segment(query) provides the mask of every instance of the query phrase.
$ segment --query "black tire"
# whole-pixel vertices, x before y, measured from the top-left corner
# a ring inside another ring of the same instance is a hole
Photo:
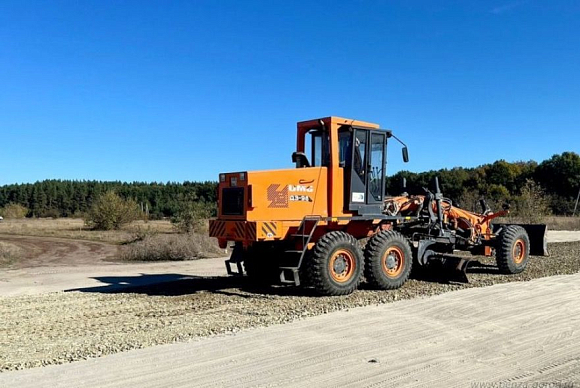
[[[308,264],[309,282],[314,288],[318,294],[328,296],[334,296],[350,294],[357,288],[362,279],[363,268],[364,264],[363,253],[358,241],[352,236],[344,232],[334,231],[326,234],[317,242],[314,248]]]
[[[244,271],[253,284],[260,285],[271,285],[279,282],[279,272],[278,261],[281,251],[275,247],[269,244],[259,243],[255,243],[255,244],[243,251],[243,261]]]
[[[501,273],[506,274],[514,274],[521,273],[526,268],[529,258],[530,243],[528,235],[523,227],[515,225],[507,226],[501,231],[497,241],[496,250],[496,262]]]
[[[406,239],[401,233],[393,231],[383,231],[371,237],[366,246],[365,253],[365,276],[367,280],[373,287],[384,290],[389,290],[396,289],[402,286],[408,279],[412,269],[413,257],[410,245]]]

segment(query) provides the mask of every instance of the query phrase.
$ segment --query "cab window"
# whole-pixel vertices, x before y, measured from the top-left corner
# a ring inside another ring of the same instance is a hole
[[[349,129],[339,131],[339,166],[343,167],[347,166],[347,158],[349,160],[352,147],[351,142],[352,144],[352,133]],[[350,167],[350,162],[348,164]]]
[[[328,132],[323,132],[319,130],[314,130],[310,132],[311,137],[310,141],[312,150],[311,159],[311,165],[320,167],[321,166],[329,166],[329,145]]]

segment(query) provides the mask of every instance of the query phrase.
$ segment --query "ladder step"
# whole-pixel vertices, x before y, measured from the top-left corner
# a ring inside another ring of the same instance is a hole
[[[299,255],[296,257],[286,257],[284,261],[285,266],[280,266],[280,281],[284,284],[293,284],[299,287],[300,283],[299,270],[308,245],[309,244],[321,218],[317,216],[304,217],[295,233],[291,234],[290,236],[296,239],[301,239],[302,241],[298,240],[304,247],[303,249],[299,250],[294,249],[285,251],[285,253]]]
[[[284,284],[293,284],[297,286],[301,285],[300,284],[300,280],[297,267],[280,267],[280,282]],[[292,279],[288,279],[286,276],[286,271],[291,271],[292,275]]]

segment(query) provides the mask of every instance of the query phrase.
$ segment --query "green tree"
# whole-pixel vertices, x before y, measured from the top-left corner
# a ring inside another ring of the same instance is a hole
[[[521,174],[521,168],[518,164],[514,163],[509,163],[504,160],[499,160],[490,165],[485,168],[486,172],[486,183],[494,185],[502,186],[513,192],[515,189],[516,178]]]
[[[521,194],[516,199],[516,210],[515,215],[524,222],[529,223],[540,223],[544,217],[549,214],[549,207],[550,199],[541,186],[534,181],[529,179],[521,190]]]
[[[176,216],[172,217],[171,221],[177,229],[178,231],[187,233],[194,232],[205,232],[207,227],[207,220],[212,215],[215,205],[204,202],[184,201],[180,203],[179,211]]]
[[[32,188],[32,194],[29,202],[31,206],[32,216],[38,217],[42,216],[44,212],[48,209],[47,204],[47,196],[42,185],[40,184],[35,184]]]
[[[537,181],[550,192],[568,198],[575,197],[580,186],[580,155],[574,152],[565,152],[560,155],[554,155],[548,160],[544,161],[537,167],[535,176]]]
[[[0,215],[8,219],[18,219],[25,218],[28,212],[27,208],[19,204],[13,203],[9,203],[4,207],[0,209]]]
[[[119,229],[124,225],[140,218],[141,214],[140,210],[136,202],[131,199],[123,199],[113,191],[108,191],[97,198],[93,203],[87,214],[85,222],[91,227],[95,229],[104,230]]]

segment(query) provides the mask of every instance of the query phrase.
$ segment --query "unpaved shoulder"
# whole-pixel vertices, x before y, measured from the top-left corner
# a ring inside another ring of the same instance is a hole
[[[548,241],[551,242],[569,242],[580,241],[580,231],[550,231],[549,229],[548,234]]]
[[[159,387],[254,387],[258,386],[311,387],[349,387],[430,386],[463,387],[489,383],[521,385],[544,382],[580,383],[580,331],[577,326],[580,319],[580,273],[449,293],[429,298],[422,298],[337,312],[292,323],[247,331],[235,335],[215,337],[195,342],[158,346],[70,364],[0,374],[0,386],[34,387],[41,381],[48,386],[119,387],[136,386]]]

